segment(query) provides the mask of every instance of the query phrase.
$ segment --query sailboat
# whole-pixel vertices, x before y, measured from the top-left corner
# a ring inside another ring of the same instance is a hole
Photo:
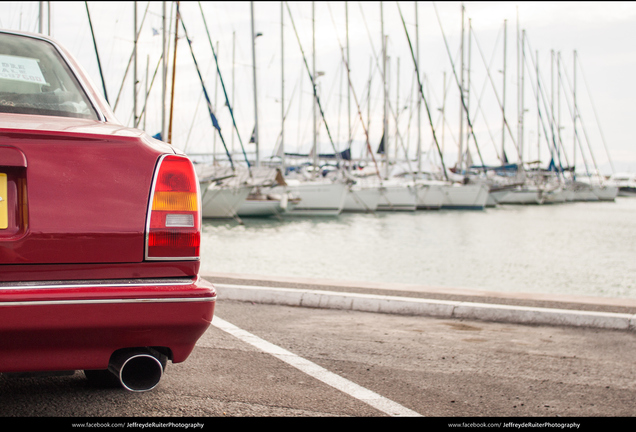
[[[453,175],[452,171],[447,170],[443,163],[443,156],[435,138],[442,162],[443,172],[446,182],[440,186],[443,197],[440,209],[475,209],[480,210],[485,208],[489,197],[489,186],[480,179],[475,180],[463,175],[466,167],[471,165],[468,161],[469,157],[468,146],[466,146],[466,156],[463,147],[463,135],[464,115],[469,128],[468,132],[473,138],[476,147],[478,148],[464,94],[464,8],[462,5],[461,66],[461,78],[457,77],[453,61],[444,34],[443,35],[456,82],[459,88],[461,106],[460,107],[459,156],[456,166],[458,174]],[[425,101],[420,82],[420,90],[421,96]],[[433,136],[435,137],[434,129],[431,123],[433,130]],[[402,18],[405,31],[406,27]],[[417,69],[417,61],[414,59]],[[431,121],[429,111],[429,123]]]
[[[252,138],[256,148],[256,166],[251,168],[251,175],[249,181],[253,188],[238,208],[238,215],[242,217],[256,217],[279,216],[294,208],[300,199],[291,195],[287,188],[287,184],[280,169],[260,166],[258,115],[258,102],[256,65],[255,44],[256,39],[260,34],[255,34],[254,23],[254,5],[251,1],[252,58],[253,74],[254,104],[255,127]]]
[[[384,32],[384,21],[382,3],[381,4],[381,26],[383,65],[382,69],[383,89],[383,96],[384,102],[383,107],[384,131],[378,152],[384,156],[384,168],[385,174],[380,190],[380,199],[377,209],[379,211],[415,211],[417,208],[417,191],[414,183],[400,178],[396,178],[390,171],[391,167],[390,154],[388,146],[389,118],[388,113],[389,107],[387,83],[388,79],[387,68],[387,53],[388,37]],[[396,138],[400,138],[400,134],[398,129],[397,114],[395,117],[395,130]],[[398,80],[399,78],[399,58],[398,60]]]
[[[317,139],[318,130],[317,115],[317,108],[320,112],[321,118],[334,150],[333,157],[337,159],[341,157],[340,153],[336,152],[318,95],[315,80],[316,75],[315,66],[315,51],[312,52],[313,60],[313,71],[310,72],[291,12],[287,5],[289,15],[303,59],[305,67],[310,79],[313,89],[313,121],[314,127],[312,151],[309,156],[313,159],[313,165],[300,171],[295,171],[296,176],[286,175],[285,180],[287,190],[300,200],[283,215],[288,216],[336,216],[342,212],[348,190],[348,183],[337,171],[335,175],[323,176],[320,172],[318,161],[320,157]],[[315,6],[312,1],[312,38],[315,42]],[[283,186],[274,187],[275,192],[282,190]]]

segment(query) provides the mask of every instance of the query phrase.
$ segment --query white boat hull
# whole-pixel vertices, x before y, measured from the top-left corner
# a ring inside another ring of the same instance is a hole
[[[417,191],[417,200],[416,205],[418,209],[440,209],[444,202],[444,193],[441,185],[437,184],[418,184],[416,191]]]
[[[286,216],[336,216],[342,212],[348,188],[346,184],[338,182],[323,182],[317,181],[297,182],[287,181],[287,185],[286,189],[301,200],[294,206],[283,214]],[[282,187],[278,186],[271,190],[275,193],[282,192]]]
[[[574,201],[575,196],[575,192],[571,188],[568,188],[564,189],[563,193],[565,197],[566,202],[570,202]]]
[[[498,201],[499,204],[516,204],[520,205],[541,204],[543,203],[542,192],[538,189],[522,189],[516,190],[511,190],[501,198]]]
[[[455,184],[451,185],[446,185],[441,188],[444,194],[444,201],[442,205],[442,209],[483,209],[486,205],[488,199],[489,189],[487,185],[483,184],[470,184],[466,185],[462,184]]]
[[[614,201],[618,194],[618,187],[614,186],[610,186],[604,185],[606,186],[592,186],[593,193],[596,195],[599,200],[606,201]]]
[[[599,199],[598,197],[591,188],[587,188],[585,189],[575,190],[573,194],[573,201],[598,201]]]
[[[238,210],[251,191],[251,187],[219,187],[215,185],[209,185],[202,193],[202,214],[203,218],[233,218],[237,216]]]
[[[380,191],[378,187],[368,187],[353,185],[349,189],[346,195],[344,206],[342,212],[373,212],[377,209],[381,196]]]
[[[417,199],[416,190],[413,185],[400,184],[386,185],[380,188],[380,199],[377,208],[378,211],[415,211],[417,207]]]
[[[498,190],[489,192],[489,200],[493,201],[497,204],[501,203],[510,192],[510,190],[508,189],[504,189],[502,190]]]
[[[238,215],[241,217],[266,217],[280,215],[286,212],[288,205],[287,197],[286,195],[280,198],[273,198],[251,199],[248,197],[240,206],[238,210]]]
[[[543,204],[551,204],[562,203],[567,202],[568,192],[562,188],[559,188],[554,190],[548,191],[544,191],[543,196]]]

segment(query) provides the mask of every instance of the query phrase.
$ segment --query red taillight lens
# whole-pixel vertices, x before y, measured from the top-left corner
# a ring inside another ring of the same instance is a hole
[[[172,155],[166,155],[160,160],[153,185],[147,225],[146,259],[199,259],[201,224],[201,207],[198,180],[191,162],[187,157]]]

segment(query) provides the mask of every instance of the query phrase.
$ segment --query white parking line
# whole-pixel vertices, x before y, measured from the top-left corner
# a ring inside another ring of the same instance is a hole
[[[272,355],[307,374],[353,397],[366,403],[390,416],[398,416],[421,417],[421,415],[386,398],[337,375],[312,362],[300,357],[295,354],[268,342],[214,315],[212,325],[263,351]]]

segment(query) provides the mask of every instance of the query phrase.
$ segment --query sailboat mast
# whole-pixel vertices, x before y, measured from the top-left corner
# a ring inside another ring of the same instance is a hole
[[[576,167],[576,139],[577,141],[576,129],[577,112],[576,95],[576,50],[574,50],[573,55],[573,112],[572,116],[573,122],[573,131],[574,129],[573,138],[573,167]]]
[[[518,7],[517,5],[516,28],[516,43],[517,65],[517,130],[518,152],[518,162],[520,166],[522,163],[522,155],[523,151],[521,125],[522,120],[521,119],[522,114],[521,103],[521,73],[520,60],[521,52],[520,41],[519,24]]]
[[[418,97],[417,100],[417,163],[417,170],[418,174],[421,173],[421,112],[421,98]],[[418,3],[416,0],[415,5],[415,17],[416,39],[416,60],[418,64],[420,64],[419,49],[419,31],[418,8]]]
[[[537,59],[536,64],[536,68],[537,90],[536,100],[537,106],[537,160],[539,161],[541,160],[540,153],[540,138],[541,134],[540,129],[540,109],[539,111],[540,98],[539,98],[541,91],[540,87],[539,72],[539,61],[538,50],[536,50],[536,54],[535,58]]]
[[[281,14],[280,19],[281,21],[280,26],[281,36],[281,138],[280,149],[282,173],[285,174],[285,148],[284,143],[285,133],[285,104],[284,81],[284,5],[281,0]]]
[[[174,101],[176,70],[177,49],[178,41],[178,31],[180,16],[179,8],[181,3],[177,0],[176,5],[175,32],[174,46],[173,63],[172,80],[169,121],[167,142],[171,144],[172,133],[173,117]]]
[[[258,120],[257,87],[256,71],[255,48],[255,41],[256,37],[254,25],[254,2],[252,1],[250,2],[251,12],[251,20],[252,42],[252,50],[253,72],[254,103],[254,116],[255,120],[254,133],[255,155],[255,166],[258,167],[260,166],[259,148],[259,143]]]
[[[345,2],[345,8],[346,30],[346,43],[347,65],[347,72],[348,82],[351,82],[350,71],[351,73],[350,62],[349,39],[349,21],[348,6],[348,2]],[[349,84],[347,87],[347,94],[348,116],[348,129],[347,148],[351,148],[352,141],[351,118],[351,87]]]
[[[463,171],[462,162],[463,164],[463,134],[464,112],[463,97],[465,83],[464,80],[464,41],[465,37],[464,32],[464,18],[465,8],[462,3],[461,16],[462,21],[461,26],[461,38],[460,51],[461,55],[460,68],[460,103],[459,130],[459,143],[457,163],[456,169]]]
[[[218,85],[220,77],[217,73],[215,77],[214,98],[214,110],[218,111]],[[213,143],[213,164],[216,165],[217,141],[217,135],[219,134],[214,134]],[[216,52],[219,53],[219,43],[217,40],[216,48]],[[231,154],[234,154],[234,148],[233,143],[231,149]],[[232,133],[232,138],[234,138],[234,133]]]
[[[560,96],[561,90],[560,61],[561,54],[558,51],[557,56],[557,134],[559,145],[556,150],[559,158],[560,158],[560,149],[562,144],[561,135],[561,100]]]
[[[469,109],[470,107],[470,98],[471,76],[471,42],[472,22],[470,18],[468,20],[468,31],[467,35],[468,49],[467,57],[468,55],[466,72],[467,80],[465,92],[466,92],[466,115],[468,120],[470,113]],[[469,142],[471,134],[470,128],[467,128],[466,135],[466,154],[468,154],[469,148]],[[466,159],[467,169],[469,168],[468,164],[470,160]]]
[[[505,116],[506,88],[506,76],[507,54],[507,20],[504,20],[504,33],[503,56],[503,67],[502,71],[503,77],[502,107],[502,132],[501,151],[502,163],[506,163],[505,152],[505,139],[506,121]]]
[[[314,175],[318,174],[317,173],[318,167],[318,160],[317,137],[317,125],[316,106],[317,102],[315,96],[312,103],[313,113],[313,153]],[[315,43],[315,2],[312,1],[312,75],[315,81],[316,77]]]
[[[553,154],[552,148],[556,142],[556,132],[554,108],[554,83],[555,85],[554,70],[555,54],[554,50],[551,50],[551,117],[550,115],[551,121],[551,126],[552,140],[553,146],[550,146],[551,152],[549,153]]]
[[[446,79],[446,70],[443,73],[443,91],[442,114],[442,126],[441,149],[441,153],[443,156],[445,145],[445,137],[446,115],[445,117],[446,109],[447,90]]]
[[[235,64],[236,42],[236,33],[237,32],[233,31],[232,54],[232,107],[235,107]],[[235,146],[235,131],[232,132],[231,145],[232,153],[234,152]],[[218,42],[217,43],[217,53],[219,49]],[[219,78],[217,75],[217,81]],[[217,106],[215,102],[215,108]],[[216,96],[216,89],[215,94]],[[216,134],[215,137],[216,139]]]
[[[39,3],[39,12],[38,23],[39,21],[38,28],[38,33],[43,34],[43,19],[44,21],[43,12],[43,7],[44,9],[43,3],[41,0]]]
[[[384,151],[385,169],[385,179],[388,179],[389,170],[388,149],[388,126],[387,103],[388,105],[387,84],[387,37],[384,32],[383,2],[380,2],[381,28],[383,63],[383,126],[382,147]]]
[[[398,126],[398,122],[400,110],[399,99],[399,95],[400,73],[400,59],[398,56],[397,60],[396,83],[397,81],[396,88],[396,112],[395,127],[396,131],[395,142],[394,156],[394,160],[397,161],[398,155],[398,145],[399,147],[398,139],[399,135]]]
[[[373,74],[373,58],[371,55],[370,59],[369,74],[368,86],[367,103],[367,131],[371,130],[370,129],[370,123],[371,123],[370,119],[371,99],[370,94],[371,96],[371,86]],[[366,159],[368,160],[369,156],[371,156],[369,147],[367,145],[366,150]]]
[[[520,99],[521,106],[521,144],[522,154],[523,156],[524,143],[525,139],[524,135],[525,123],[525,37],[526,33],[524,28],[522,31],[521,46],[521,65],[520,63],[521,71],[521,94],[520,92],[521,100]]]

